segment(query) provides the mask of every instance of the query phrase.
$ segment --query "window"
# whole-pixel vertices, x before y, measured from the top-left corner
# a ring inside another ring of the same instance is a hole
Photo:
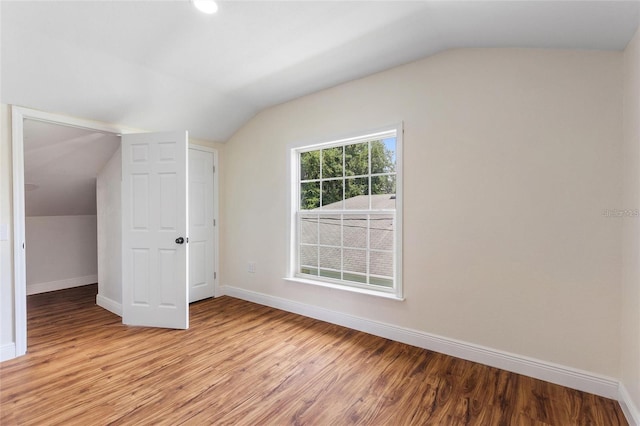
[[[400,126],[358,137],[298,148],[292,150],[293,175],[292,218],[292,276],[307,282],[311,282],[397,298],[401,297],[400,267],[401,227],[401,179],[400,160],[402,132]]]

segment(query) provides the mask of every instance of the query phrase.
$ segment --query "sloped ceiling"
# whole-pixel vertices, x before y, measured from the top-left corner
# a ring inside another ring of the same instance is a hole
[[[120,146],[120,138],[115,135],[31,120],[24,120],[25,205],[26,216],[96,215],[96,178],[99,172]]]
[[[328,87],[455,47],[520,47],[623,50],[638,26],[639,1],[282,1],[222,1],[217,15],[202,15],[187,0],[173,1],[1,1],[1,102],[158,131],[187,129],[196,137],[223,142],[261,109]]]

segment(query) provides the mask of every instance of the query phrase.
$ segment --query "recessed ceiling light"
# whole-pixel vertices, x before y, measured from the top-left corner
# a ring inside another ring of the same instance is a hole
[[[200,11],[207,14],[212,14],[218,11],[218,7],[217,3],[213,0],[191,0],[192,4]]]

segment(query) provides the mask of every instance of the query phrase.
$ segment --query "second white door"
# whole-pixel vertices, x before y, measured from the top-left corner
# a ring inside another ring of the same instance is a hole
[[[205,149],[191,146],[189,150],[189,250],[189,303],[214,296],[215,250],[214,239],[214,153]]]

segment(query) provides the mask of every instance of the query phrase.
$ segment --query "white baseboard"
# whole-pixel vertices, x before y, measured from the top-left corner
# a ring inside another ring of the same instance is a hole
[[[574,389],[614,399],[618,399],[619,385],[617,380],[577,369],[510,353],[437,335],[358,317],[306,304],[230,286],[222,286],[220,292],[229,296],[268,306],[357,330],[381,337],[400,342],[512,372],[554,383]]]
[[[55,281],[30,284],[26,286],[27,295],[30,295],[59,290],[97,283],[98,279],[97,275],[91,275],[89,276],[78,277]]]
[[[635,404],[628,392],[625,386],[621,383],[619,387],[619,391],[618,400],[621,406],[621,408],[628,422],[632,426],[640,426],[640,410]]]
[[[4,344],[0,346],[0,362],[3,361],[11,359],[16,357],[15,345],[16,344],[12,342],[10,343]]]
[[[122,304],[115,301],[100,294],[96,295],[96,304],[101,307],[121,317],[122,317]]]

